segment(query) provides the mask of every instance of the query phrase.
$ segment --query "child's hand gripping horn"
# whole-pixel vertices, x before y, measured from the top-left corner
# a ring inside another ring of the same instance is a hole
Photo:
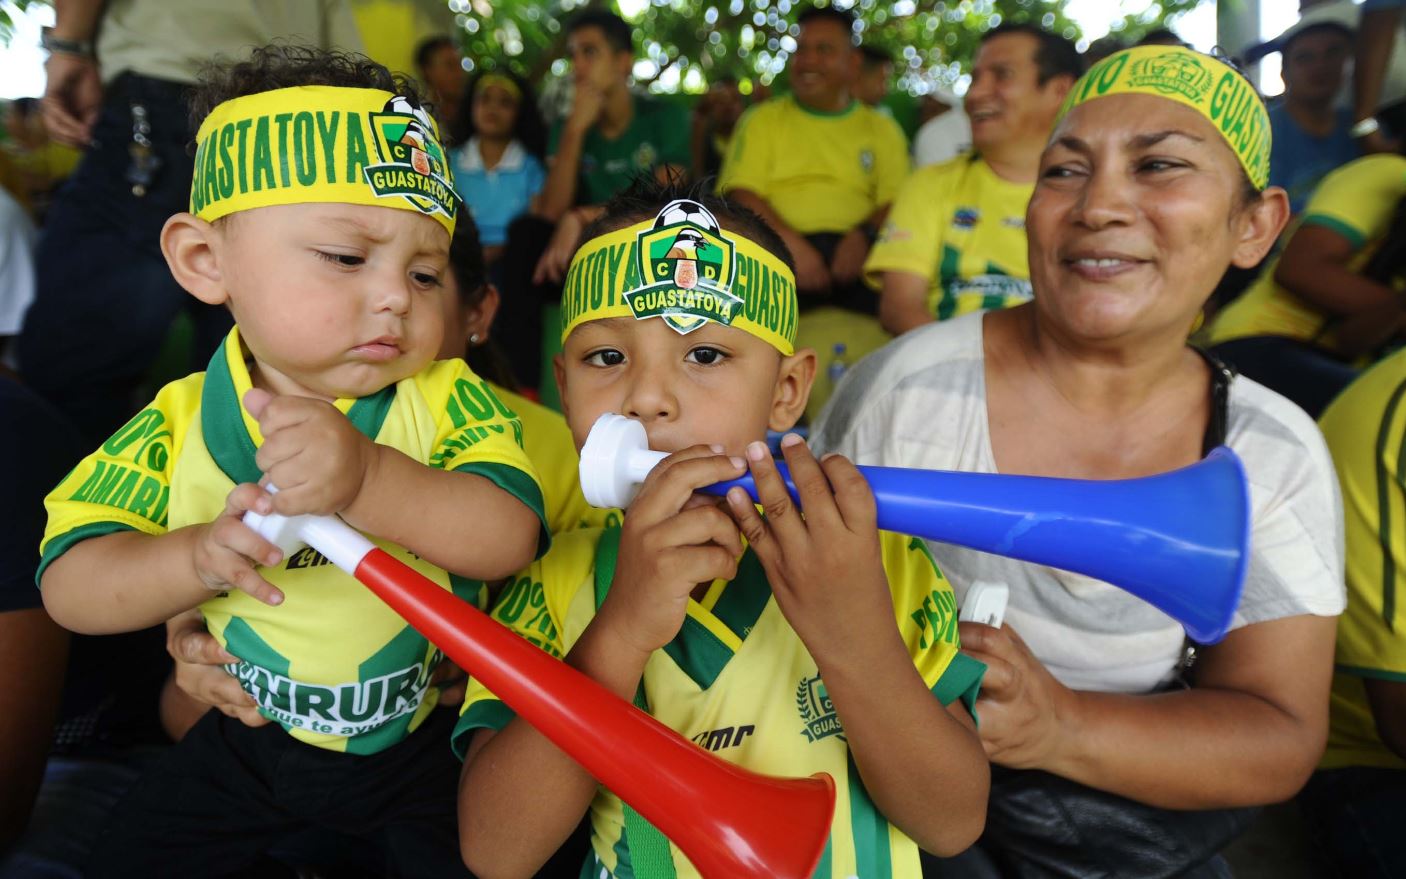
[[[674,842],[705,877],[810,877],[830,834],[835,797],[834,781],[824,773],[807,779],[785,779],[759,775],[713,756],[576,670],[534,646],[385,552],[337,517],[246,513],[243,522],[288,554],[306,543],[362,582],[434,644]]]
[[[1240,597],[1249,556],[1250,510],[1247,482],[1238,456],[1229,447],[1219,447],[1200,462],[1173,472],[1139,479],[1104,481],[859,466],[875,496],[879,528],[1081,573],[1120,586],[1177,619],[1195,641],[1217,643],[1228,630]],[[581,453],[580,478],[586,501],[597,507],[627,507],[645,476],[667,454],[649,450],[644,425],[619,415],[605,414],[596,422]],[[705,493],[721,495],[736,484],[757,498],[750,475],[704,488]],[[784,463],[777,468],[797,504],[800,500]]]

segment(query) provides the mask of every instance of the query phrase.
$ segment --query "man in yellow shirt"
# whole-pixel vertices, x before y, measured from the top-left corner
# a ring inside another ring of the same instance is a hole
[[[1406,352],[1398,352],[1363,374],[1328,406],[1319,422],[1331,452],[1342,491],[1347,552],[1347,606],[1338,624],[1328,743],[1322,761],[1299,798],[1341,874],[1357,877],[1406,876],[1406,840],[1399,831],[1406,804],[1406,582],[1406,454],[1406,406],[1402,405],[1406,381]]]
[[[880,224],[908,171],[907,140],[892,118],[864,104],[851,92],[861,67],[852,14],[833,7],[811,7],[799,16],[800,34],[789,72],[793,93],[758,105],[744,114],[735,131],[720,176],[718,192],[760,214],[781,235],[795,259],[802,315],[798,344],[826,355],[843,345],[851,362],[888,340],[872,316],[878,307],[873,294],[860,283],[860,272]],[[814,416],[829,390],[824,384],[814,391],[808,413]]]
[[[927,323],[974,311],[1006,307],[1030,299],[1024,214],[1037,175],[1039,158],[1064,97],[1082,70],[1080,57],[1071,42],[1029,24],[1000,25],[985,35],[975,58],[965,104],[971,125],[973,152],[944,163],[919,169],[906,180],[881,235],[863,268],[866,281],[881,291],[879,316],[885,330],[897,335]]]

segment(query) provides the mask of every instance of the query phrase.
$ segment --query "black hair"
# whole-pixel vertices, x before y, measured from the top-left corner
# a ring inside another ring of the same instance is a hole
[[[459,47],[450,37],[443,35],[437,35],[425,39],[418,44],[414,54],[414,59],[417,69],[423,71],[428,65],[432,55],[438,50],[445,47],[458,51]]]
[[[231,99],[297,86],[323,86],[380,89],[407,99],[415,106],[423,104],[423,96],[413,80],[402,74],[393,74],[384,66],[362,55],[301,45],[276,43],[254,49],[247,59],[234,63],[214,63],[203,68],[197,83],[189,94],[191,131],[197,131],[204,120],[217,106]]]
[[[1068,39],[1029,23],[1017,22],[1001,24],[982,35],[979,45],[985,45],[988,41],[1004,35],[1022,34],[1032,37],[1037,43],[1034,59],[1037,69],[1037,82],[1042,86],[1055,77],[1063,75],[1077,80],[1084,70],[1084,64],[1074,44]]]
[[[836,23],[854,40],[854,27],[856,20],[854,13],[848,10],[843,10],[833,6],[817,6],[813,5],[800,12],[795,22],[801,27],[805,27],[809,22],[827,20]]]
[[[472,77],[463,93],[451,132],[454,144],[465,144],[475,133],[472,115],[472,105],[475,98],[480,80],[487,75],[503,76],[512,81],[518,88],[520,95],[512,136],[521,143],[526,151],[540,161],[545,161],[548,131],[538,106],[535,94],[526,79],[504,68],[498,68],[490,71],[481,69]]]
[[[588,27],[594,27],[601,30],[607,43],[618,52],[634,52],[632,27],[619,16],[606,10],[587,8],[575,14],[568,21],[565,32],[568,36]]]
[[[453,273],[457,296],[462,307],[470,309],[476,307],[483,299],[488,289],[489,282],[486,265],[477,227],[468,211],[461,211],[457,219],[449,250],[449,266]],[[461,354],[472,370],[481,377],[502,387],[515,391],[518,387],[511,370],[511,366],[506,356],[491,338],[482,345],[472,345]]]
[[[1191,48],[1189,44],[1169,28],[1162,27],[1150,31],[1142,36],[1134,45],[1139,46],[1158,45],[1177,46],[1185,48]]]
[[[726,230],[742,235],[776,256],[793,272],[795,267],[791,253],[779,235],[762,217],[744,206],[712,193],[712,179],[686,184],[681,177],[662,183],[650,174],[640,174],[622,191],[605,203],[603,213],[583,230],[577,246],[596,237],[654,217],[670,202],[680,199],[688,199],[699,203],[709,210]]]
[[[13,100],[10,105],[13,112],[20,118],[27,118],[33,114],[39,112],[41,108],[41,104],[39,99],[34,97],[21,97]]]
[[[862,57],[862,62],[865,68],[870,69],[886,64],[893,64],[893,56],[889,51],[867,43],[859,47]]]

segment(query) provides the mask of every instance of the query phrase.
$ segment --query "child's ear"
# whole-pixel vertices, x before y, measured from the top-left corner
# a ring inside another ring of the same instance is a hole
[[[471,308],[467,310],[466,321],[466,331],[470,338],[477,336],[477,341],[480,345],[488,340],[491,327],[495,319],[501,303],[501,297],[497,288],[490,283],[485,285],[484,291],[478,302]]]
[[[804,413],[816,372],[817,359],[813,349],[803,348],[791,355],[782,357],[775,388],[768,427],[771,431],[783,432],[793,427]]]
[[[161,248],[174,278],[184,289],[203,302],[213,305],[223,304],[228,298],[218,260],[218,232],[211,224],[183,211],[169,218],[163,227],[160,238]]]

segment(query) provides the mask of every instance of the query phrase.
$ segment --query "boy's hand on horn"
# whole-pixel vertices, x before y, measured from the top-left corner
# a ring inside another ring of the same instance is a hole
[[[616,638],[647,655],[669,643],[682,627],[690,594],[698,584],[733,578],[743,549],[737,527],[715,500],[694,494],[698,489],[716,482],[737,478],[744,470],[743,460],[722,455],[722,448],[699,445],[677,452],[662,461],[647,477],[624,520],[616,569],[609,592],[598,613],[598,622],[611,628]]]

